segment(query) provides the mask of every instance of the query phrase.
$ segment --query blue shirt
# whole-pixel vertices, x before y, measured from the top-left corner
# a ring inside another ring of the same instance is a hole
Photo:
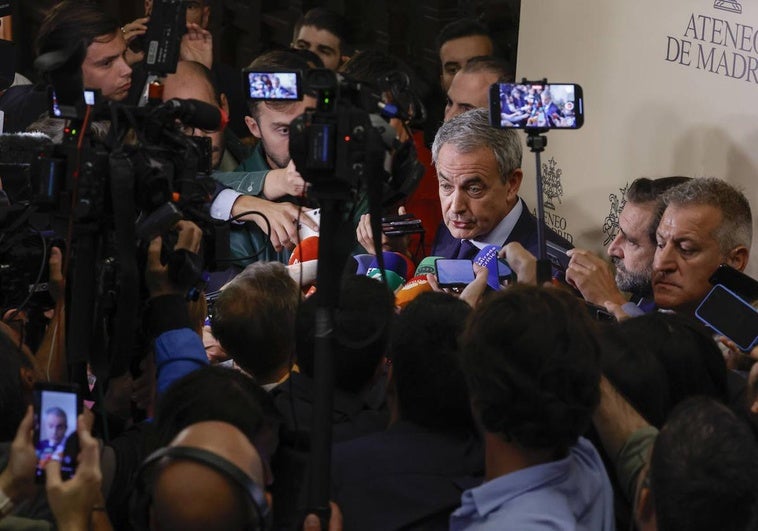
[[[450,516],[450,531],[467,530],[561,530],[611,531],[615,529],[613,506],[613,492],[602,461],[594,447],[588,440],[581,438],[564,459],[527,468],[496,478],[463,493],[461,507]]]

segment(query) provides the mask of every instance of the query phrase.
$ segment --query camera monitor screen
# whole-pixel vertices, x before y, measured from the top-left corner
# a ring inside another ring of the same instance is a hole
[[[273,100],[296,101],[301,99],[300,81],[298,72],[278,72],[244,71],[246,85],[245,89],[248,99],[255,100]]]
[[[576,129],[582,126],[584,121],[584,105],[582,88],[575,84],[526,84],[496,83],[490,87],[490,121],[493,126],[499,128],[516,128],[527,129],[531,128],[550,129]]]

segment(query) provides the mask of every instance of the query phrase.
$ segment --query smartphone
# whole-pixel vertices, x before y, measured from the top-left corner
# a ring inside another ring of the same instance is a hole
[[[301,77],[300,71],[266,71],[250,69],[243,70],[243,90],[248,100],[257,101],[297,101],[302,100],[303,95]]]
[[[382,219],[382,232],[388,236],[398,236],[407,234],[420,233],[424,232],[421,220],[416,218],[411,214],[403,214],[384,217]]]
[[[513,282],[517,281],[515,272],[511,268],[505,259],[498,258],[498,279],[500,283],[506,282]]]
[[[734,292],[720,284],[716,284],[698,307],[695,313],[696,317],[719,334],[726,337],[735,343],[740,350],[749,351],[758,345],[758,309],[755,308]]]
[[[721,264],[709,279],[709,282],[713,285],[720,284],[732,291],[744,299],[749,303],[758,300],[758,280],[754,279],[742,272],[726,264]]]
[[[473,262],[470,260],[452,259],[438,258],[435,263],[437,277],[440,287],[463,287],[474,281],[475,276],[473,268]]]
[[[570,259],[566,253],[568,250],[559,245],[547,240],[546,243],[546,252],[549,260],[554,268],[560,271],[566,271],[569,265]]]
[[[37,463],[35,471],[35,480],[42,484],[45,480],[44,467],[52,458],[61,462],[61,475],[64,480],[70,478],[75,471],[79,448],[76,430],[78,417],[81,412],[82,404],[78,386],[74,384],[58,384],[37,382],[34,387],[34,441],[37,458]]]
[[[490,122],[492,126],[497,128],[542,129],[578,129],[584,124],[583,93],[581,85],[566,83],[548,84],[536,83],[530,84],[496,83],[490,86],[489,96]]]

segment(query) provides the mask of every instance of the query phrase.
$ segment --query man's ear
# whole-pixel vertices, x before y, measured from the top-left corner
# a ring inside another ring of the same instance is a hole
[[[229,106],[228,99],[225,93],[221,93],[219,96],[220,104],[221,109],[225,112],[228,117],[229,114]]]
[[[262,137],[261,132],[259,126],[257,122],[253,117],[249,116],[245,116],[244,120],[251,134],[255,137],[259,139]]]
[[[523,173],[521,169],[517,167],[508,177],[507,181],[509,186],[508,195],[508,201],[515,203],[523,178]]]
[[[749,257],[749,253],[748,249],[744,246],[740,245],[729,252],[726,258],[726,263],[732,267],[740,271],[744,271],[747,265]]]

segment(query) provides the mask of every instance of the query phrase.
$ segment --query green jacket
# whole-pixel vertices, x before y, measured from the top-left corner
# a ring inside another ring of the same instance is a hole
[[[244,225],[233,225],[230,240],[231,257],[237,259],[237,264],[243,267],[257,261],[279,261],[287,265],[291,253],[286,248],[277,253],[269,242],[266,234],[253,222],[248,222]],[[260,142],[255,148],[251,156],[242,162],[234,172],[214,172],[213,177],[222,184],[243,194],[261,197],[265,178],[270,169],[263,153],[262,146]]]

